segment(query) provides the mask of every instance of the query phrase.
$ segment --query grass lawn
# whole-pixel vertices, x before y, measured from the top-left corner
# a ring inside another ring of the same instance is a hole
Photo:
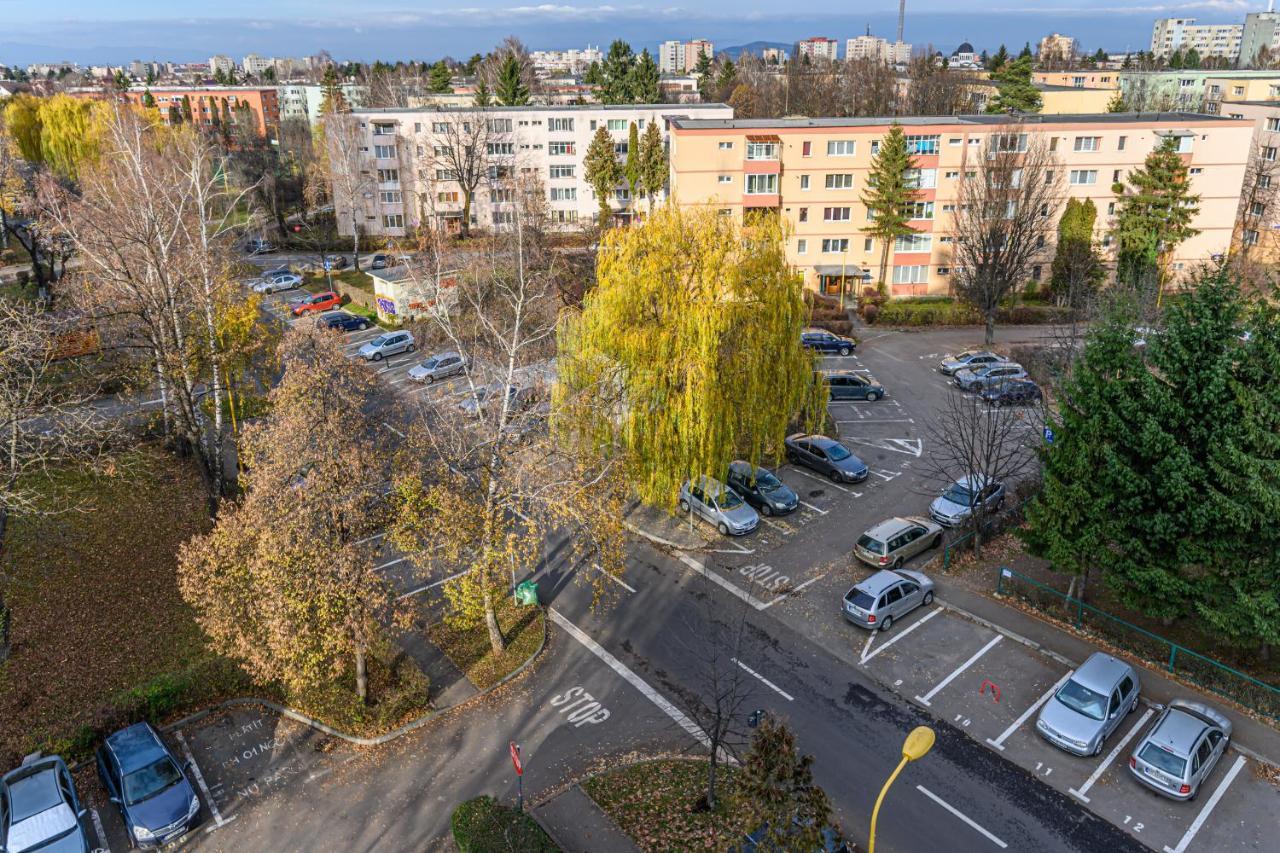
[[[373,293],[373,284],[364,271],[357,271],[351,268],[335,271],[329,274],[322,271],[305,273],[303,286],[313,292],[319,292],[330,288],[329,280],[330,274],[335,285],[339,282],[352,287]]]
[[[738,768],[721,764],[717,769],[717,796],[720,808],[712,812],[699,807],[705,793],[707,768],[706,761],[668,759],[631,764],[593,777],[582,783],[583,789],[643,851],[698,850],[723,850],[736,841],[737,831],[726,805]]]
[[[458,805],[451,817],[451,829],[456,846],[461,853],[556,853],[560,851],[534,819],[527,814],[509,806],[502,805],[489,796],[481,796]]]
[[[499,657],[492,654],[487,629],[483,623],[475,627],[461,628],[441,622],[427,628],[427,635],[469,679],[477,689],[483,690],[494,685],[529,659],[538,649],[544,638],[544,613],[541,608],[532,606],[518,607],[508,598],[504,597],[498,608],[498,621],[507,640],[506,650]]]

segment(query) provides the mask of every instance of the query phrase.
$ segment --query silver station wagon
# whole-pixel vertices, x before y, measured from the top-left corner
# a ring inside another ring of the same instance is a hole
[[[1140,782],[1162,795],[1177,800],[1190,800],[1195,798],[1203,781],[1207,778],[1225,751],[1232,732],[1232,724],[1222,715],[1204,704],[1183,700],[1172,700],[1129,758],[1130,771]]]
[[[934,583],[920,572],[899,569],[878,571],[850,589],[843,600],[842,611],[848,621],[860,627],[887,631],[895,621],[919,606],[931,604],[934,598]]]

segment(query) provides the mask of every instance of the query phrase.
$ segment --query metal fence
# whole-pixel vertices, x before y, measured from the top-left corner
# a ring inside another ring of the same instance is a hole
[[[1011,507],[1000,512],[991,514],[985,521],[982,542],[987,542],[1001,533],[1021,523],[1023,519],[1026,506],[1035,495],[1033,493]],[[949,570],[956,555],[965,548],[972,549],[972,540],[975,534],[974,524],[970,523],[966,531],[945,546],[942,554],[944,571]]]
[[[1211,658],[1191,650],[1046,585],[1008,567],[999,567],[996,578],[996,593],[1004,595],[1013,595],[1041,610],[1061,618],[1069,618],[1080,632],[1096,635],[1198,686],[1226,697],[1273,719],[1280,720],[1280,687],[1268,684]]]

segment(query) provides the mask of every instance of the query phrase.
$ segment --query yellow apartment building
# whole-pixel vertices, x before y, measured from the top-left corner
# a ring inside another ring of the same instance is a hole
[[[1253,121],[1196,114],[1101,114],[1083,115],[899,117],[915,156],[919,194],[912,223],[917,235],[896,240],[890,256],[889,288],[892,296],[949,294],[952,229],[961,182],[973,173],[991,134],[1045,135],[1061,166],[1063,194],[1058,209],[1046,212],[1056,221],[1068,197],[1092,199],[1098,209],[1098,238],[1105,248],[1114,210],[1113,183],[1126,177],[1164,137],[1176,137],[1201,204],[1193,225],[1200,233],[1180,246],[1172,263],[1175,272],[1228,251],[1254,128]],[[879,246],[861,231],[871,221],[860,199],[874,155],[893,118],[851,118],[723,120],[674,117],[670,121],[670,198],[680,205],[712,207],[741,221],[745,213],[758,208],[778,211],[789,229],[787,255],[811,287],[830,293],[855,292],[866,276],[878,274]],[[1047,245],[1032,278],[1047,277],[1054,247]]]
[[[1111,91],[1119,90],[1119,71],[1100,69],[1083,69],[1074,71],[1050,71],[1034,70],[1032,76],[1032,81],[1038,84],[1089,89],[1103,89]]]

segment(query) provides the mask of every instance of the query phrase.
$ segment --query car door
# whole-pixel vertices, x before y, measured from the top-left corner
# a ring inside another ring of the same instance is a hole
[[[900,613],[905,614],[914,609],[922,603],[923,594],[920,586],[912,581],[904,581],[902,585],[903,595],[901,604]]]
[[[906,535],[909,537],[908,552],[908,556],[913,556],[921,552],[926,547],[927,543],[925,536],[927,532],[926,528],[918,525],[909,530]]]
[[[825,451],[821,448],[813,444],[808,444],[808,451],[811,467],[825,474],[829,474],[834,468],[828,460]]]
[[[457,356],[448,356],[441,360],[438,367],[437,372],[442,378],[453,375],[461,370],[461,358]]]
[[[897,584],[888,589],[883,595],[881,600],[883,603],[881,610],[885,615],[890,616],[896,619],[902,614],[902,588],[901,584]],[[883,622],[883,615],[880,620]]]
[[[830,398],[833,400],[841,400],[852,399],[851,394],[851,386],[848,377],[842,376],[829,376],[827,381],[830,389]]]
[[[1224,732],[1216,728],[1212,728],[1206,733],[1205,738],[1211,749],[1210,755],[1202,770],[1201,778],[1207,778],[1222,755],[1225,751],[1226,738]]]
[[[709,519],[709,515],[708,508],[705,503],[705,497],[702,488],[698,486],[691,486],[690,490],[690,502],[695,515],[704,519]]]
[[[851,376],[846,378],[848,399],[859,400],[865,400],[870,383],[866,380],[859,376]]]
[[[1188,780],[1194,790],[1208,775],[1212,768],[1213,754],[1213,747],[1205,734],[1198,743],[1192,757],[1190,774]]]
[[[1118,726],[1124,715],[1123,712],[1125,702],[1125,698],[1119,685],[1112,692],[1108,707],[1108,711],[1107,718],[1104,722],[1104,738],[1112,732]]]

